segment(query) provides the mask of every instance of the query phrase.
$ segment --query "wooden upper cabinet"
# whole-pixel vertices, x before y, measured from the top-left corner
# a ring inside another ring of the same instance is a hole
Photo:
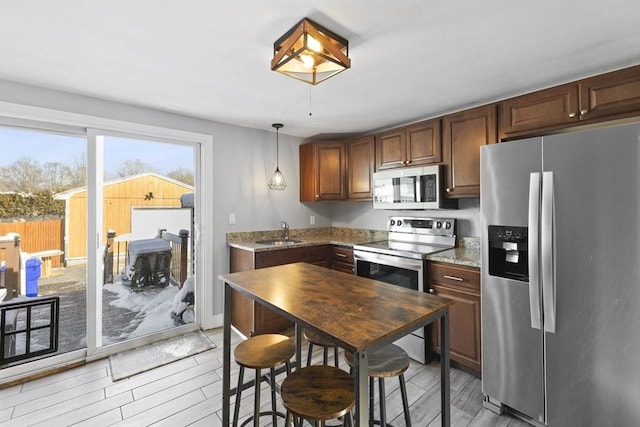
[[[408,162],[407,166],[417,166],[442,162],[441,123],[440,118],[417,123],[406,127],[407,159]]]
[[[497,143],[497,105],[492,105],[480,107],[445,116],[443,120],[443,160],[447,168],[445,189],[447,197],[457,198],[462,197],[480,197],[480,146]]]
[[[347,159],[347,176],[348,200],[372,200],[373,194],[373,181],[372,174],[374,170],[375,148],[375,137],[372,135],[351,140],[346,143]]]
[[[406,149],[405,132],[404,127],[383,132],[377,135],[376,152],[376,171],[401,167],[405,166],[406,158]]]
[[[605,117],[609,119],[640,114],[640,66],[633,67],[593,77],[580,81],[580,112],[582,120],[598,119]]]
[[[441,128],[440,119],[433,119],[386,131],[377,135],[376,148],[376,170],[380,170],[427,165],[441,162]]]
[[[344,200],[346,196],[345,170],[346,166],[345,146],[344,142],[312,142],[300,145],[300,202],[327,200]]]
[[[513,134],[533,129],[537,129],[560,125],[566,125],[579,120],[579,94],[577,84],[567,84],[506,100],[500,104],[501,132],[501,137],[508,137]]]
[[[640,115],[640,65],[535,92],[506,100],[500,103],[500,138],[511,138],[539,134],[577,124],[592,123],[626,117]]]

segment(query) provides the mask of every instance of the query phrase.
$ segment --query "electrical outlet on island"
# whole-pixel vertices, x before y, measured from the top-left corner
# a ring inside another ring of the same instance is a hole
[[[315,225],[315,221],[316,219],[314,215],[311,215],[310,218],[310,225]]]

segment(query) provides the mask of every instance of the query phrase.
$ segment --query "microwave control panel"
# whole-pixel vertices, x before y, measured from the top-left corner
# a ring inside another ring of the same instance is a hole
[[[426,175],[422,177],[422,182],[424,194],[424,200],[422,201],[429,202],[437,202],[437,178],[435,174],[429,174],[431,175]]]

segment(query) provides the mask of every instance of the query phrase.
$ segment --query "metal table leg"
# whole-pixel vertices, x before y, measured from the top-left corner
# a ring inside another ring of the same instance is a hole
[[[231,395],[230,384],[231,339],[231,289],[226,281],[223,288],[224,296],[224,314],[223,337],[223,397],[222,420],[222,425],[228,427],[230,419],[230,399]]]
[[[450,343],[449,330],[449,310],[447,309],[440,320],[441,350],[440,364],[441,368],[441,424],[445,427],[449,427],[451,419],[450,408],[450,366],[449,347]]]
[[[355,392],[356,407],[355,408],[356,413],[355,422],[356,426],[369,427],[369,394],[368,389],[369,385],[368,376],[368,358],[366,350],[361,352],[355,352],[354,357],[354,370]]]

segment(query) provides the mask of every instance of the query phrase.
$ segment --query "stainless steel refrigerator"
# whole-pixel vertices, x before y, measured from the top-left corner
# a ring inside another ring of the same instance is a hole
[[[587,426],[640,426],[640,124],[636,123],[495,144],[481,148],[482,297],[482,385],[486,407],[498,411],[506,408],[537,423],[554,427]]]

